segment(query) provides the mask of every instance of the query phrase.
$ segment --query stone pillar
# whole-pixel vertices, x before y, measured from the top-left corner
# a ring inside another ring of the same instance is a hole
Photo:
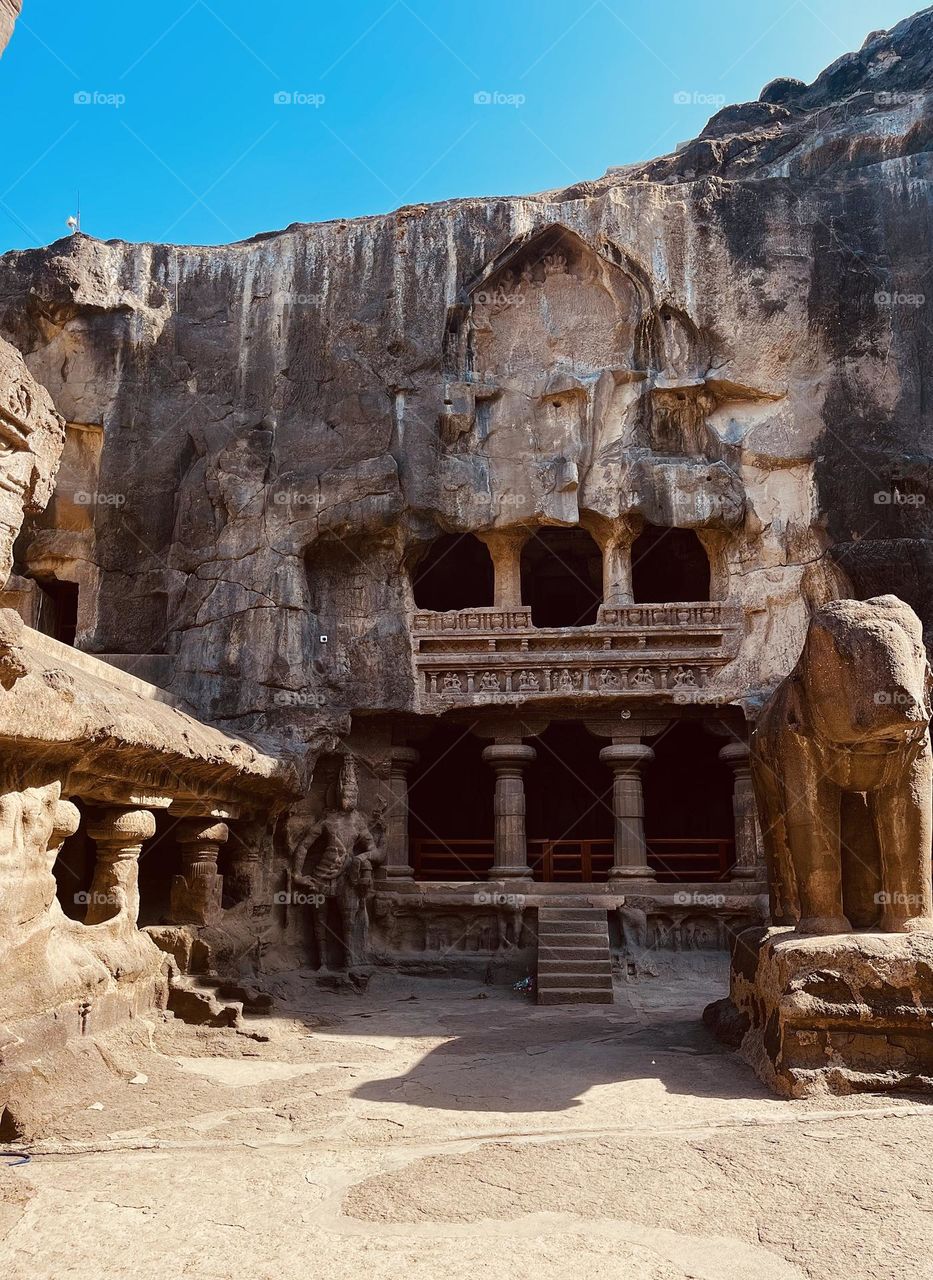
[[[631,551],[632,537],[629,531],[623,534],[618,534],[606,541],[603,546],[603,601],[606,606],[620,606],[632,603],[631,574]]]
[[[733,805],[736,859],[732,877],[747,879],[764,879],[765,873],[761,836],[751,775],[750,750],[746,743],[736,742],[723,747],[719,753],[719,758],[733,769]]]
[[[494,572],[494,607],[498,609],[517,609],[522,606],[521,583],[521,554],[522,548],[529,535],[525,533],[518,534],[514,532],[494,531],[479,535],[488,548],[493,562]]]
[[[248,821],[240,823],[230,832],[231,840],[227,871],[224,881],[230,897],[235,904],[261,897],[263,877],[262,854],[267,825],[261,821]]]
[[[630,878],[654,878],[654,873],[648,865],[644,830],[644,815],[641,768],[655,757],[652,749],[637,742],[617,742],[600,750],[600,760],[608,765],[613,773],[614,848],[613,865],[609,872],[610,880]]]
[[[223,879],[217,869],[219,850],[229,834],[227,825],[211,817],[199,818],[186,818],[179,821],[175,837],[182,849],[183,874],[174,876],[171,889],[171,914],[173,922],[205,925],[213,922],[220,915]]]
[[[155,835],[156,823],[154,815],[150,810],[141,808],[107,807],[92,813],[86,830],[96,846],[96,862],[85,921],[87,925],[99,924],[119,916],[135,927],[139,914],[139,896],[138,883],[139,857],[143,842]]]
[[[414,871],[409,862],[409,827],[408,772],[419,761],[419,752],[407,747],[393,747],[391,751],[389,774],[387,786],[387,806],[385,815],[386,831],[386,858],[381,875],[388,880],[413,879]]]
[[[527,864],[527,848],[525,818],[526,811],[523,772],[524,768],[535,760],[536,752],[532,747],[519,743],[506,743],[498,742],[483,749],[482,758],[496,771],[494,809],[495,827],[494,864],[488,874],[488,879],[530,878],[531,872]]]

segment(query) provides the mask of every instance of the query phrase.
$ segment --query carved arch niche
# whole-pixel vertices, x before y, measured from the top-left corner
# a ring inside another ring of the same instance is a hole
[[[521,517],[535,515],[570,524],[578,521],[577,490],[592,458],[610,442],[631,438],[648,374],[654,309],[651,289],[645,273],[608,242],[596,248],[559,223],[516,240],[463,289],[458,304],[449,312],[445,350],[447,380],[444,410],[439,417],[440,442],[452,453],[481,453],[488,459],[491,491],[521,496]]]

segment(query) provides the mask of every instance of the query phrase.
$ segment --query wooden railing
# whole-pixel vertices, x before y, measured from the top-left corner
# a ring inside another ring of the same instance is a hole
[[[458,839],[414,838],[411,842],[411,858],[416,878],[440,881],[477,881],[486,879],[494,858],[494,843],[492,839]]]
[[[554,840],[534,839],[528,841],[528,862],[535,882],[593,883],[606,881],[613,861],[613,841],[608,839],[580,840]],[[709,882],[727,879],[732,866],[734,844],[731,839],[653,839],[648,841],[648,862],[660,882],[695,881]],[[458,839],[414,838],[411,843],[411,856],[416,878],[439,881],[481,881],[487,877],[494,860],[494,842],[490,839]]]
[[[647,860],[660,882],[683,881],[716,881],[728,878],[734,859],[734,841],[730,839],[699,838],[695,839],[648,839],[647,844]]]
[[[547,840],[537,839],[528,841],[528,862],[536,881],[557,882],[578,882],[589,883],[606,880],[613,861],[613,841],[609,839],[585,840]]]

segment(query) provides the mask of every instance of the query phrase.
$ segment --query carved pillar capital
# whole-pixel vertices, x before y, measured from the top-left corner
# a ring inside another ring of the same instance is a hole
[[[210,924],[221,912],[222,877],[218,874],[217,865],[220,847],[228,839],[229,831],[226,824],[211,817],[192,817],[179,820],[175,837],[181,848],[183,869],[181,874],[174,877],[171,892],[171,912],[174,923]]]
[[[108,806],[90,811],[87,831],[96,846],[96,863],[85,920],[88,925],[99,924],[120,916],[134,926],[139,915],[138,862],[143,843],[155,835],[156,825],[154,814],[149,809]]]

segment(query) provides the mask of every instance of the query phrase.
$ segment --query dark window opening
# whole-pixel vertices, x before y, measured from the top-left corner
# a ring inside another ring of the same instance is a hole
[[[612,772],[598,759],[602,743],[577,721],[553,722],[539,737],[528,740],[538,756],[525,772],[528,862],[537,881],[589,882],[606,880],[612,861],[614,824],[612,802]]]
[[[493,864],[493,805],[495,778],[493,769],[481,759],[485,743],[464,726],[442,725],[417,746],[420,758],[409,779],[409,808],[410,858],[418,879],[464,881],[483,879]]]
[[[734,823],[732,803],[733,780],[731,767],[718,757],[725,740],[706,731],[700,721],[675,721],[651,743],[655,759],[642,767],[645,834],[649,863],[661,880],[709,880],[726,875],[734,860]]]
[[[139,927],[171,923],[171,889],[173,877],[181,870],[181,859],[179,846],[175,837],[178,819],[166,810],[155,810],[156,831],[153,837],[143,845],[139,860]]]
[[[96,862],[96,851],[94,843],[86,834],[87,809],[78,798],[69,797],[80,811],[81,820],[78,830],[64,841],[52,869],[56,884],[56,894],[63,913],[70,919],[83,922],[86,915]]]
[[[583,529],[544,528],[540,530],[526,543],[521,555],[521,582],[523,603],[531,608],[533,625],[540,627],[579,627],[595,624],[602,599],[602,552],[592,537]]]
[[[457,535],[444,535],[433,543],[417,567],[413,579],[414,598],[417,608],[439,612],[492,606],[494,602],[494,568],[488,548],[478,539],[471,534]]]
[[[631,547],[633,599],[635,603],[664,603],[705,601],[710,599],[710,565],[705,549],[693,530],[647,525]]]
[[[78,615],[78,597],[79,589],[76,583],[51,579],[38,581],[40,589],[36,629],[70,646],[74,645],[76,636]]]

